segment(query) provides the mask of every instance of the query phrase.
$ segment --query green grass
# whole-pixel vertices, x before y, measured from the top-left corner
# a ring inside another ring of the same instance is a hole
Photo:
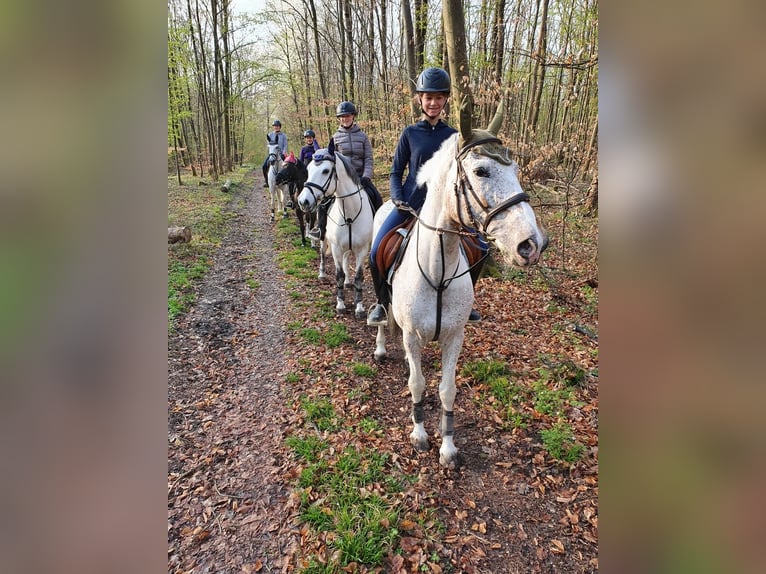
[[[169,327],[171,327],[178,315],[187,311],[194,302],[195,298],[193,291],[194,284],[203,278],[206,272],[212,265],[212,260],[204,255],[200,254],[195,257],[191,257],[185,260],[177,259],[169,260],[168,269],[168,315]]]
[[[540,434],[543,442],[543,446],[550,455],[554,459],[572,464],[578,461],[586,448],[576,441],[574,434],[569,424],[563,421],[557,421],[551,428],[542,430]]]
[[[468,363],[461,368],[461,375],[473,378],[478,383],[484,384],[488,389],[492,404],[498,409],[507,423],[514,427],[527,428],[529,417],[517,407],[526,399],[521,388],[510,380],[511,371],[504,362],[494,360],[476,361]]]
[[[378,376],[378,368],[374,366],[370,365],[366,363],[354,363],[352,367],[354,371],[354,374],[360,377],[365,377],[369,379],[373,379]]]
[[[328,572],[341,572],[344,567],[353,562],[373,567],[381,565],[385,556],[392,549],[399,537],[398,529],[399,502],[389,502],[390,495],[401,490],[399,483],[392,484],[386,466],[389,455],[348,446],[331,464],[324,460],[308,466],[301,475],[299,482],[304,489],[301,495],[301,519],[317,532],[332,532],[326,538],[329,547],[338,551],[338,561]],[[379,489],[394,486],[391,491]]]
[[[329,399],[325,398],[319,398],[313,399],[303,395],[300,399],[300,404],[306,413],[307,419],[315,425],[321,431],[332,431],[338,429],[340,425],[339,417],[336,414],[333,406]]]
[[[341,323],[333,323],[323,337],[324,343],[331,348],[335,348],[340,346],[347,342],[351,341],[351,338],[345,325]]]
[[[330,348],[336,348],[352,340],[346,326],[340,323],[333,323],[328,326],[324,333],[315,327],[304,327],[296,323],[289,323],[288,329],[298,333],[303,340],[313,345],[325,345]]]
[[[314,263],[318,256],[316,252],[311,247],[300,247],[280,251],[277,257],[278,266],[285,274],[297,280],[304,281],[313,278],[315,274]]]
[[[359,427],[364,433],[371,434],[381,430],[381,428],[377,421],[368,417],[365,417],[359,421]]]
[[[327,443],[312,435],[304,438],[293,436],[287,437],[286,442],[287,446],[291,448],[297,456],[309,462],[315,462],[319,460],[319,453],[329,447]]]
[[[461,368],[460,374],[465,377],[470,377],[479,383],[487,383],[496,377],[509,375],[510,371],[504,362],[495,360],[485,360],[481,361],[475,361],[467,363]]]

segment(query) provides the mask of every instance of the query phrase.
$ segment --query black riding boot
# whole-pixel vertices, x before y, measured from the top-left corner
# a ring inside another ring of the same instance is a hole
[[[486,261],[486,253],[484,253],[482,258],[475,266],[471,268],[470,273],[472,283],[474,287],[481,274]],[[481,316],[477,310],[472,309],[469,315],[468,323],[477,323],[481,321]]]
[[[266,165],[265,164],[262,168],[262,170],[264,178],[264,187],[268,187],[268,175],[267,177],[268,166]]]
[[[382,206],[383,202],[382,197],[380,193],[375,186],[370,180],[369,184],[365,185],[365,189],[370,199],[374,214]]]
[[[324,202],[320,202],[317,209],[317,225],[307,234],[312,238],[318,240],[323,240],[325,236],[327,221],[327,207]]]
[[[370,273],[377,298],[377,302],[368,315],[367,324],[373,326],[387,325],[387,311],[390,301],[390,297],[387,283],[383,279],[375,266],[370,263]]]

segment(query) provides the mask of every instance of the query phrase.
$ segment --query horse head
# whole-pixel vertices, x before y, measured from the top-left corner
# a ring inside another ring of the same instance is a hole
[[[463,129],[449,140],[419,172],[418,184],[424,183],[431,189],[456,190],[452,199],[451,216],[456,227],[476,230],[497,247],[506,263],[520,267],[527,267],[536,263],[548,245],[548,235],[538,223],[536,216],[529,203],[529,197],[522,188],[518,178],[520,169],[511,156],[511,152],[497,136],[503,117],[502,102],[487,129]],[[450,169],[453,162],[456,168]]]
[[[281,157],[280,153],[280,149],[278,145],[274,144],[268,144],[268,165],[275,165]]]
[[[335,191],[336,173],[336,157],[334,153],[334,145],[332,139],[329,147],[314,151],[312,160],[307,167],[307,176],[298,199],[298,205],[301,210],[308,213],[316,210],[319,203],[326,197],[333,195]]]

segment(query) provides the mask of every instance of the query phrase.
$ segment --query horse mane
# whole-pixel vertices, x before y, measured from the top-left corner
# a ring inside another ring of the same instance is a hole
[[[343,164],[345,169],[352,181],[357,187],[361,185],[361,180],[359,176],[356,171],[351,164],[350,158],[349,158],[338,152],[335,153],[336,158],[340,160]]]
[[[449,174],[457,152],[455,148],[458,135],[459,134],[455,133],[442,143],[440,147],[428,161],[422,165],[418,172],[416,179],[418,186],[426,185],[429,190],[440,189],[446,187]]]

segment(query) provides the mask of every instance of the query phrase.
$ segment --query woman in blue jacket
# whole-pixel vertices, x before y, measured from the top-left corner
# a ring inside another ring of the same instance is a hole
[[[424,70],[419,76],[416,83],[416,89],[421,105],[422,115],[420,120],[404,129],[397,145],[390,174],[390,192],[391,200],[398,209],[394,209],[385,220],[373,241],[369,259],[371,273],[378,301],[368,315],[367,324],[374,326],[387,324],[386,309],[389,303],[388,287],[375,262],[380,241],[390,230],[406,222],[411,216],[407,209],[419,211],[424,204],[427,190],[416,183],[417,173],[421,166],[432,157],[446,139],[457,131],[440,118],[450,94],[451,82],[448,74],[444,69],[432,67]],[[468,321],[477,323],[481,318],[476,310],[472,310]],[[474,284],[481,270],[478,265],[471,273]],[[403,175],[408,167],[406,180]]]

